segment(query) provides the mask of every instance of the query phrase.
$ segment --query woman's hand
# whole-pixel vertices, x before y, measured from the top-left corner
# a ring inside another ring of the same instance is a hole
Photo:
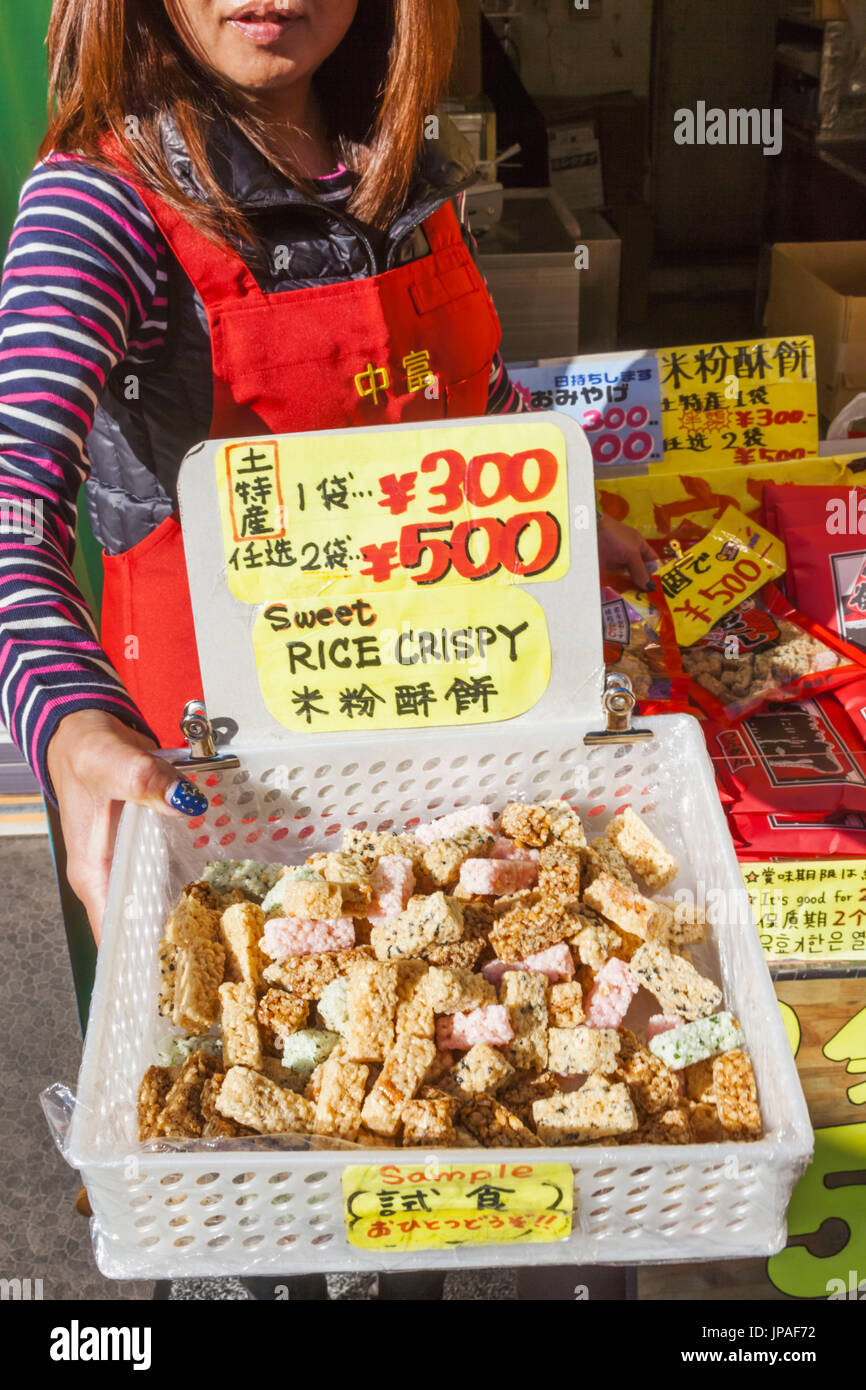
[[[208,800],[165,760],[154,755],[154,744],[149,738],[127,727],[112,715],[97,709],[71,712],[59,724],[47,748],[47,766],[58,803],[66,850],[68,882],[85,907],[97,944],[100,939],[115,838],[123,803],[129,801],[169,817],[203,814]]]
[[[607,516],[599,516],[598,521],[598,542],[599,556],[602,570],[618,568],[627,569],[638,588],[644,591],[650,583],[650,566],[656,567],[658,558],[646,541],[636,529]]]

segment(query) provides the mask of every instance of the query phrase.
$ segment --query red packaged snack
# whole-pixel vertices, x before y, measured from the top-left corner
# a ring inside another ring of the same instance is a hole
[[[732,610],[692,646],[681,649],[683,668],[691,678],[691,696],[710,716],[722,722],[738,720],[771,700],[793,700],[831,689],[865,674],[862,653],[792,607],[774,584],[769,584]]]
[[[729,815],[728,822],[738,859],[744,862],[778,858],[840,857],[844,858],[866,856],[866,816],[856,812],[839,812],[823,818],[811,818],[807,815],[789,817],[763,814]]]
[[[842,810],[866,812],[866,746],[833,692],[811,700],[769,704],[734,725],[704,724],[704,732],[719,786],[728,793],[733,813],[790,815],[798,811],[815,818]]]
[[[655,608],[645,595],[628,586],[631,582],[620,575],[603,575],[601,592],[604,659],[607,667],[624,673],[629,677],[642,715],[688,710],[689,677],[683,672],[679,647],[674,637],[670,615]]]
[[[789,546],[789,533],[801,527],[822,524],[831,518],[841,531],[857,532],[858,526],[850,524],[851,517],[857,518],[861,509],[864,513],[864,527],[866,527],[866,490],[848,485],[812,486],[767,483],[763,490],[761,504],[761,522]],[[790,564],[785,583],[785,590],[791,602],[821,621],[826,620],[811,612],[804,600],[804,595],[809,591],[798,589],[798,573]]]
[[[815,524],[790,526],[786,533],[789,591],[797,592],[800,611],[866,653],[866,534],[829,534],[823,521]]]

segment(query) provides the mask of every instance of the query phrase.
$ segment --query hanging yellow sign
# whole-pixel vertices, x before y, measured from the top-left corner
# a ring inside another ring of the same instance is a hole
[[[719,343],[664,349],[658,351],[664,445],[663,461],[649,464],[651,472],[737,465],[744,466],[805,457],[818,452],[818,417],[814,343],[809,335],[799,337]]]
[[[454,588],[428,592],[422,601],[414,591],[338,595],[334,602],[271,602],[257,615],[253,630],[253,647],[263,699],[273,717],[286,727],[307,733],[341,730],[411,728],[496,721],[513,718],[534,706],[548,685],[551,663],[550,641],[544,609],[523,589],[485,591]]]
[[[765,955],[769,961],[791,960],[836,961],[866,961],[866,859],[812,859],[744,863],[741,868]]]
[[[573,1173],[568,1164],[445,1164],[434,1157],[416,1165],[348,1166],[342,1176],[347,1237],[350,1244],[364,1250],[395,1250],[446,1249],[469,1245],[550,1243],[567,1237],[571,1233],[574,1195]]]
[[[728,507],[705,537],[658,570],[654,578],[667,599],[679,644],[684,647],[693,644],[733,608],[769,581],[783,574],[786,568],[785,544],[734,507]]]
[[[569,527],[566,448],[563,434],[555,425],[511,418],[505,423],[437,430],[357,431],[336,440],[333,434],[287,436],[226,444],[216,454],[216,475],[228,584],[236,599],[255,605],[287,594],[328,597],[365,590],[377,593],[406,587],[420,591],[459,586],[514,586],[560,579],[569,568]]]

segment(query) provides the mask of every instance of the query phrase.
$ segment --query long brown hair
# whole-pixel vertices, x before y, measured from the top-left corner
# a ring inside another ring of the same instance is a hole
[[[43,157],[51,150],[80,154],[102,167],[111,167],[101,149],[100,139],[111,132],[141,180],[214,241],[230,232],[255,244],[246,218],[218,182],[207,156],[207,129],[215,119],[228,118],[297,186],[315,197],[314,185],[268,147],[268,127],[242,105],[238,92],[205,66],[183,45],[160,0],[54,0],[48,34],[50,127],[39,151]],[[423,136],[425,116],[433,112],[447,81],[457,34],[457,0],[359,0],[357,15],[339,47],[315,73],[314,83],[341,160],[360,175],[347,210],[375,226],[386,227],[403,205]],[[172,113],[207,201],[190,199],[174,180],[161,142],[159,124],[162,113]]]

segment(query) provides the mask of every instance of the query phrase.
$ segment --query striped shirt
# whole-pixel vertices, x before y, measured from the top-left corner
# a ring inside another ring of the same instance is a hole
[[[89,476],[86,441],[109,374],[118,364],[145,365],[156,359],[168,332],[167,247],[147,208],[125,178],[98,170],[80,160],[55,155],[37,166],[24,185],[4,269],[0,304],[0,711],[9,731],[47,790],[46,747],[60,720],[73,711],[94,707],[109,712],[134,729],[150,732],[100,646],[95,622],[72,574],[79,489]],[[523,406],[497,353],[491,368],[487,412],[518,412]],[[321,180],[330,203],[345,170]]]

